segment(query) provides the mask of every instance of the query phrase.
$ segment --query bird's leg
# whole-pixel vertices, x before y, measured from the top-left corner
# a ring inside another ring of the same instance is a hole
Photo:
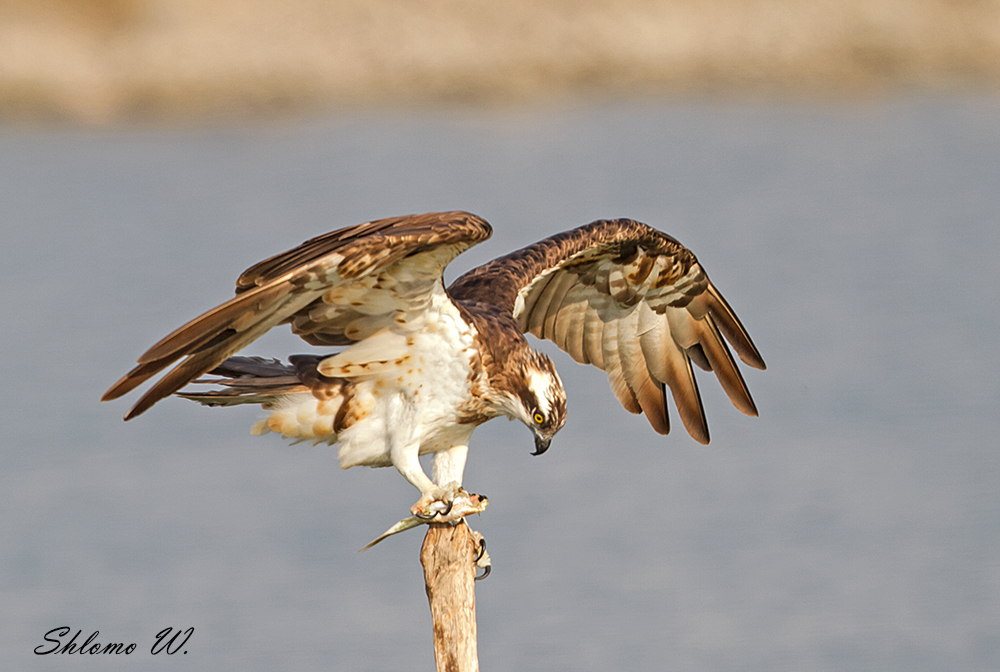
[[[434,453],[434,462],[431,472],[434,477],[434,481],[449,495],[449,504],[446,510],[439,512],[439,520],[447,518],[457,498],[463,497],[468,498],[469,494],[462,489],[462,477],[465,473],[465,460],[469,454],[469,446],[459,445],[445,450],[440,450]],[[459,506],[461,510],[469,507]]]
[[[457,524],[473,513],[481,513],[488,505],[487,497],[467,493],[460,486],[467,454],[467,445],[459,445],[435,454],[433,473],[436,481],[428,479],[419,462],[419,446],[400,442],[393,444],[390,450],[390,457],[395,467],[407,480],[421,491],[421,497],[411,508],[411,516],[400,521],[370,543],[363,550],[372,547],[388,537],[424,523],[444,523]],[[484,562],[488,564],[488,555],[484,561],[482,555],[478,560],[480,568],[485,568]],[[436,483],[445,483],[445,487],[441,487]]]
[[[426,475],[419,462],[418,453],[419,446],[393,446],[390,453],[393,464],[402,475],[421,492],[421,497],[411,508],[411,514],[425,520],[440,515],[448,515],[451,511],[455,496],[461,487],[456,483],[449,483],[443,488],[439,486]]]
[[[442,450],[434,453],[433,466],[433,480],[451,494],[452,510],[441,512],[434,522],[455,522],[471,512],[480,512],[487,497],[468,493],[465,489],[461,487],[469,446],[460,444],[446,450]]]
[[[434,454],[432,472],[434,482],[446,487],[452,486],[456,489],[461,488],[468,451],[468,445],[456,445],[449,449],[439,451]]]

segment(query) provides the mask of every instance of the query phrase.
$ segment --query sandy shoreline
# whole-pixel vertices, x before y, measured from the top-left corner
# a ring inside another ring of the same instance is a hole
[[[631,0],[624,2],[573,0],[342,0],[8,0],[0,5],[0,119],[107,123],[116,121],[255,116],[388,104],[424,104],[442,101],[505,104],[568,96],[742,93],[821,96],[864,95],[902,88],[996,88],[1000,81],[1000,3],[974,0],[844,0],[837,2],[794,0]]]

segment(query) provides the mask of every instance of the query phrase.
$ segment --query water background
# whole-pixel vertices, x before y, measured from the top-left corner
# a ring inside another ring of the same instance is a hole
[[[603,217],[630,216],[663,229],[691,247],[747,326],[770,368],[744,371],[762,417],[742,417],[706,373],[700,379],[713,441],[704,448],[685,435],[674,412],[675,432],[662,438],[616,403],[601,372],[555,357],[569,394],[569,421],[544,457],[536,457],[526,428],[497,420],[476,431],[465,485],[490,496],[491,508],[472,525],[487,537],[495,570],[477,589],[481,667],[485,670],[1000,670],[1000,355],[1000,98],[924,97],[854,103],[613,103],[519,111],[377,112],[323,120],[232,128],[0,131],[0,345],[0,595],[0,649],[6,669],[83,670],[183,668],[193,670],[433,670],[431,631],[418,556],[422,532],[407,532],[362,555],[354,552],[404,514],[418,493],[391,469],[339,471],[333,450],[249,436],[256,409],[206,409],[174,398],[127,425],[120,421],[130,402],[98,403],[99,397],[149,345],[191,317],[231,296],[234,281],[244,267],[320,233],[382,216],[466,208],[494,224],[494,238],[457,259],[447,277],[545,236]],[[139,645],[127,659],[33,655],[46,631],[61,626]],[[155,634],[167,626],[196,628],[184,654],[150,656]],[[247,352],[271,356],[311,350],[284,331],[267,335]]]

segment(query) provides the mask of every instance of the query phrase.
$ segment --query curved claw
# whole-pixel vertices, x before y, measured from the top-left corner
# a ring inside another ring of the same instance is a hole
[[[483,569],[483,574],[474,577],[474,580],[479,581],[485,579],[491,573],[491,561],[486,549],[486,542],[484,537],[478,532],[473,531],[472,534],[477,543],[478,547],[474,563],[477,568]]]
[[[477,554],[474,560],[477,564],[484,555],[485,555],[486,551],[486,543],[485,538],[480,536]]]
[[[447,506],[442,510],[438,511],[434,511],[428,514],[423,511],[414,512],[413,515],[422,520],[430,521],[439,516],[442,518],[446,517],[452,511],[454,504],[454,499],[447,502]],[[437,500],[442,502],[445,500]]]

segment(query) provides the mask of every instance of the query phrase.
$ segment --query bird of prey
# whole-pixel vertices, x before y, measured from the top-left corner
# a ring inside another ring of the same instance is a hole
[[[666,388],[670,390],[682,422],[693,439],[708,444],[709,434],[692,364],[714,372],[734,406],[749,416],[758,413],[725,339],[748,366],[764,370],[764,362],[738,318],[690,251],[669,235],[630,219],[601,220],[545,239],[471,270],[445,289],[442,271],[457,255],[490,237],[491,225],[473,214],[455,211],[388,218],[335,230],[250,267],[237,280],[235,297],[188,322],[148,349],[136,366],[105,393],[102,402],[122,396],[176,362],[137,402],[124,418],[132,419],[172,393],[212,406],[259,404],[270,413],[253,427],[253,434],[276,432],[292,440],[339,445],[339,466],[394,466],[421,494],[410,512],[425,519],[446,516],[461,486],[470,438],[477,426],[500,415],[519,420],[532,431],[536,455],[544,453],[566,420],[566,393],[551,359],[529,347],[525,333],[551,341],[577,361],[604,370],[615,395],[628,412],[644,414],[657,433],[669,433]],[[277,360],[232,356],[271,328],[284,323],[312,346],[347,346],[333,353],[290,356],[288,365]],[[432,479],[425,474],[417,457],[433,452]],[[217,390],[180,392],[186,384],[215,383]]]

